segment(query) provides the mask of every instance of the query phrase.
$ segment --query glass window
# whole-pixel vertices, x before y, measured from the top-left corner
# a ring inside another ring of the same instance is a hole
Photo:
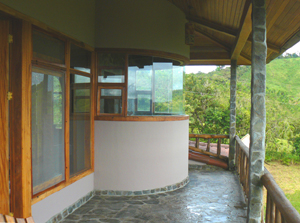
[[[167,59],[147,56],[130,55],[128,59],[128,90],[127,111],[127,115],[179,115],[184,114],[183,82],[183,76],[184,74],[182,66],[178,66],[178,62]]]
[[[85,170],[89,169],[91,166],[90,141],[90,122],[91,115],[90,111],[91,107],[90,100],[91,102],[91,79],[92,78],[76,74],[71,74],[70,80],[71,92],[70,99],[71,97],[70,112],[70,175],[72,176]]]
[[[101,89],[100,94],[100,113],[105,114],[121,114],[122,112],[122,89]]]
[[[100,74],[100,76],[98,78],[98,82],[101,83],[124,83],[125,81],[125,77],[123,71],[123,69],[101,69]]]
[[[124,73],[125,63],[125,55],[123,54],[100,53],[99,53],[98,54],[98,66],[100,70],[98,72],[98,82],[101,83],[125,83],[125,77]]]
[[[75,45],[71,44],[71,61],[70,59],[71,68],[72,68],[85,72],[90,73],[91,65],[91,52]]]
[[[33,67],[32,72],[32,170],[33,194],[36,194],[64,180],[65,178],[64,132],[64,111],[65,113],[64,104],[64,73]]]
[[[33,57],[36,58],[44,60],[50,62],[60,64],[65,64],[65,44],[63,41],[45,34],[37,31],[33,29],[33,37],[32,35],[33,43]]]

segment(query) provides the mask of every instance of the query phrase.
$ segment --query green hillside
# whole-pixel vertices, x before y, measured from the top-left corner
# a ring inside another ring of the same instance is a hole
[[[276,59],[267,65],[266,109],[267,113],[266,140],[267,160],[280,160],[287,164],[300,161],[300,145],[300,58],[285,58],[281,59]],[[230,68],[226,68],[218,67],[216,70],[207,74],[200,73],[194,74],[186,74],[185,79],[185,84],[186,112],[190,117],[190,132],[198,133],[219,134],[229,134],[229,109],[230,87]],[[237,133],[240,137],[250,132],[251,85],[251,66],[239,66],[237,69]]]

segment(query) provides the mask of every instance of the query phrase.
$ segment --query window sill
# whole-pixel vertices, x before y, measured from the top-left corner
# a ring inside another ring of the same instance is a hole
[[[109,116],[97,116],[96,115],[95,120],[110,121],[142,121],[153,122],[169,121],[173,121],[188,120],[190,116],[186,115],[177,115],[175,116],[129,116],[125,117]]]

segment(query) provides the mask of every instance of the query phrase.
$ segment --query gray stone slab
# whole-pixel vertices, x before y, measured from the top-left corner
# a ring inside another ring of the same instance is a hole
[[[134,223],[169,222],[176,223],[203,222],[242,223],[246,222],[247,212],[243,193],[239,184],[237,175],[233,172],[227,171],[220,169],[209,170],[203,169],[192,169],[190,172],[190,183],[183,188],[170,192],[162,193],[162,194],[125,197],[117,196],[94,196],[91,201],[81,207],[61,222],[63,223],[72,222],[80,223],[85,222],[101,222],[122,223],[127,222]]]

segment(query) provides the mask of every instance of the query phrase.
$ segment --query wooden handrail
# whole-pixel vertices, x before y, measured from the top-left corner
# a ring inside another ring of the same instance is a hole
[[[223,160],[227,162],[228,162],[228,157],[226,156],[221,155],[221,148],[222,144],[221,143],[223,138],[229,138],[229,135],[220,135],[202,134],[189,134],[189,138],[196,138],[195,147],[191,146],[189,146],[189,149],[196,152],[199,152],[206,155],[215,157]],[[216,153],[212,153],[211,150],[211,139],[218,139],[217,144],[217,151]],[[199,146],[200,145],[199,138],[206,139],[207,139],[207,141],[206,150],[200,149]]]
[[[290,202],[286,197],[284,193],[275,181],[271,173],[265,168],[264,174],[261,178],[263,184],[267,191],[267,204],[265,216],[266,216],[266,223],[300,223],[300,215]],[[249,149],[241,140],[238,136],[235,136],[236,142],[236,161],[237,171],[240,177],[240,182],[244,190],[246,197],[249,198],[249,153]],[[262,222],[264,222],[264,211],[262,208]]]
[[[220,135],[204,134],[189,134],[189,138],[197,138],[212,139],[227,138],[229,138],[229,135]]]
[[[283,221],[290,223],[300,223],[300,215],[296,209],[295,209],[287,198],[282,190],[278,185],[270,172],[269,172],[265,167],[264,174],[261,179],[264,186],[267,190],[269,198],[267,198],[268,202],[267,201],[266,218],[267,222],[285,222]],[[273,207],[274,205],[275,203],[275,208]]]
[[[243,150],[249,160],[249,148],[242,142],[240,138],[236,135],[235,138],[241,149]]]

